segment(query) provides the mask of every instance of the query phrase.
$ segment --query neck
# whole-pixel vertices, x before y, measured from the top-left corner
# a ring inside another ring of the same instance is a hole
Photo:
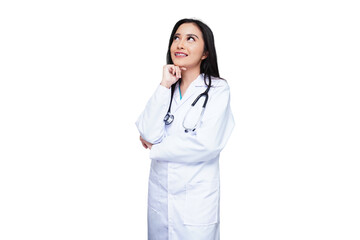
[[[181,76],[181,86],[183,86],[187,88],[199,75],[200,74],[200,70],[199,68],[197,69],[187,69],[186,71],[182,71]]]

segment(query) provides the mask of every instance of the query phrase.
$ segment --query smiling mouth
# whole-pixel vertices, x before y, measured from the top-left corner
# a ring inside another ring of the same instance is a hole
[[[183,53],[175,53],[175,56],[180,57],[184,57],[189,56]]]

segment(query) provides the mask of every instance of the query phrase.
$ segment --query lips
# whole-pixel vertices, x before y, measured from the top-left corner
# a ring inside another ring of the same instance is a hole
[[[186,53],[180,52],[175,52],[175,56],[178,57],[187,57],[188,55]]]

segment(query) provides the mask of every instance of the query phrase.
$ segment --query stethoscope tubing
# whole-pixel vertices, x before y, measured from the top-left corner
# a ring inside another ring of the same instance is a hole
[[[186,113],[183,120],[182,125],[185,130],[185,132],[194,131],[195,131],[203,116],[208,100],[209,96],[208,93],[210,89],[211,85],[211,80],[209,77],[209,85],[207,85],[207,89],[196,98],[191,105],[191,106],[187,112]],[[201,97],[205,97],[205,100],[203,104],[201,113],[197,122],[193,128],[188,128],[185,126],[185,122],[186,118],[190,111],[196,104]],[[171,96],[170,103],[169,107],[168,112],[164,118],[165,125],[169,125],[173,122],[174,118],[174,116],[175,115],[171,114],[171,109],[172,101],[175,89],[176,83],[172,85],[171,90]]]

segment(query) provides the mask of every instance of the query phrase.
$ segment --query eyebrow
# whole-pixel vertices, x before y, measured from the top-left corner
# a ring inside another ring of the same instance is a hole
[[[186,34],[186,36],[194,36],[199,39],[199,37],[197,35],[193,34]],[[176,33],[174,36],[182,35],[180,33]]]

